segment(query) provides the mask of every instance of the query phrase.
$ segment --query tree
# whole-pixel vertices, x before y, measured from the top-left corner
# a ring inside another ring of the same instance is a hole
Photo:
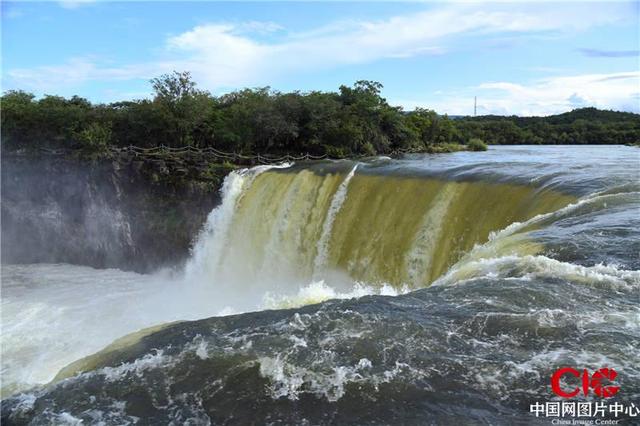
[[[2,96],[2,114],[1,123],[3,148],[15,149],[26,148],[34,144],[39,141],[33,140],[37,131],[36,110],[37,105],[34,101],[35,95],[22,91],[9,91]]]
[[[174,107],[182,101],[203,93],[196,89],[196,83],[193,81],[189,72],[181,72],[175,71],[170,74],[165,74],[159,77],[151,79],[152,87],[155,93],[154,100],[165,104]]]
[[[450,119],[431,110],[419,108],[406,114],[401,108],[390,106],[382,96],[382,84],[362,79],[351,86],[341,86],[336,92],[282,93],[267,88],[245,89],[217,97],[198,89],[188,72],[174,72],[151,80],[154,91],[153,99],[132,100],[105,105],[92,103],[81,97],[44,96],[38,100],[33,94],[21,91],[8,91],[2,97],[2,148],[8,150],[50,148],[78,148],[101,151],[108,145],[135,145],[143,147],[192,145],[248,154],[271,153],[276,155],[308,153],[316,155],[327,154],[333,157],[384,154],[400,149],[430,150],[433,144],[466,143],[475,137],[493,144],[550,143],[577,144],[637,144],[640,140],[640,115],[586,108],[550,117],[517,117],[487,116]]]
[[[196,127],[201,126],[207,117],[208,109],[211,103],[211,98],[208,93],[197,89],[195,84],[192,80],[189,72],[179,72],[175,71],[171,74],[166,74],[151,80],[152,86],[155,93],[154,100],[154,106],[161,110],[160,115],[165,116],[167,130],[173,137],[167,144],[181,146],[193,144],[193,132]]]

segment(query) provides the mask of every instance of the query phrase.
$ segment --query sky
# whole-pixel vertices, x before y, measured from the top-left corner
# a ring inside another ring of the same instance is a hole
[[[281,91],[336,91],[341,84],[351,85],[358,80],[375,80],[385,85],[382,94],[390,103],[410,110],[418,106],[453,115],[471,115],[476,97],[478,114],[521,115],[549,115],[587,106],[640,113],[640,2],[490,2],[290,2],[193,2],[161,1],[113,2],[84,0],[80,1],[2,2],[2,91],[21,89],[39,95],[82,96],[99,103],[151,97],[150,79],[174,70],[190,71],[198,86],[218,95],[247,87],[269,87]]]

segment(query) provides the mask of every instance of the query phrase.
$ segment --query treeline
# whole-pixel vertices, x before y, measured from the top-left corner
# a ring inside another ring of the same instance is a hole
[[[482,138],[491,144],[500,144],[504,145],[515,144],[640,144],[640,115],[632,113],[601,110],[591,107],[578,109],[562,114],[545,117],[521,117],[513,116],[507,117],[497,116],[466,117],[456,121],[457,130],[468,137]]]
[[[400,107],[391,106],[381,95],[382,84],[370,81],[358,81],[351,87],[341,86],[337,92],[279,93],[268,88],[246,89],[217,97],[198,89],[188,73],[175,73],[152,80],[154,98],[98,105],[80,97],[65,98],[47,95],[38,100],[32,94],[21,91],[9,91],[2,96],[2,144],[4,150],[34,150],[42,147],[80,149],[98,152],[113,146],[153,147],[158,145],[208,147],[245,154],[270,153],[306,153],[336,157],[390,153],[397,150],[427,151],[453,144],[469,144],[478,147],[482,140],[496,144],[538,143],[637,143],[640,139],[639,115],[586,109],[547,118],[487,117],[452,119],[424,108],[405,113]]]
[[[82,98],[75,96],[69,99],[55,96],[46,96],[38,100],[31,94],[19,91],[7,92],[2,99],[2,139],[6,149],[55,148],[64,147],[100,149],[110,145],[149,147],[163,145],[174,147],[186,146],[211,147],[224,151],[247,154],[266,153],[306,153],[339,157],[360,154],[386,153],[398,149],[424,150],[428,145],[454,141],[455,130],[452,120],[422,109],[405,116],[400,108],[390,106],[380,94],[383,85],[369,81],[358,81],[353,87],[341,86],[338,92],[281,93],[265,88],[243,90],[217,97],[198,89],[188,73],[175,73],[152,80],[154,99],[94,105]]]

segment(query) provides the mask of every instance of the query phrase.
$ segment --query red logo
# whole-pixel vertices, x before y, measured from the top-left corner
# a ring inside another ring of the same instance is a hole
[[[604,386],[602,382],[604,378],[611,382],[616,378],[617,373],[614,369],[608,368],[601,368],[591,375],[585,368],[582,372],[570,367],[565,367],[556,370],[551,379],[552,390],[557,395],[564,398],[572,398],[579,394],[581,389],[585,397],[589,394],[590,388],[598,396],[605,398],[611,397],[618,393],[620,386]],[[560,381],[564,375],[572,376],[581,379],[582,387],[577,386],[573,390],[567,391],[561,388]]]

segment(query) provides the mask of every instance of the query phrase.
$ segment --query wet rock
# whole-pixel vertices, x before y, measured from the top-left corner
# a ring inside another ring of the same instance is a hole
[[[179,265],[188,256],[191,245],[209,213],[220,200],[218,192],[224,177],[233,168],[208,163],[204,160],[191,167],[181,160],[149,158],[127,152],[108,159],[91,160],[67,156],[2,156],[2,263],[61,262],[148,272],[159,267]]]

